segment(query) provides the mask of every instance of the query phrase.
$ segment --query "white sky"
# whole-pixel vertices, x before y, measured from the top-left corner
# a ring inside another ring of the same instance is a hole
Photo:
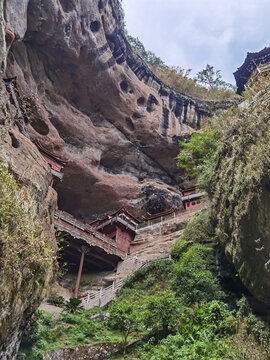
[[[138,37],[147,49],[152,51],[169,65],[174,65],[192,69],[192,76],[205,67],[207,63],[220,70],[224,80],[234,84],[234,78],[232,74],[244,61],[247,52],[256,52],[267,46],[270,46],[270,0],[122,0],[124,10],[127,29],[132,36]]]

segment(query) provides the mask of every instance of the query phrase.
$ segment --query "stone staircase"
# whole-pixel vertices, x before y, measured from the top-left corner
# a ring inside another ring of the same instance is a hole
[[[101,307],[104,306],[115,298],[122,287],[124,283],[124,279],[134,271],[145,266],[148,263],[139,259],[134,259],[133,257],[129,257],[123,261],[118,264],[117,272],[120,276],[120,278],[114,280],[112,284],[104,288],[100,288],[98,291],[94,291],[90,292],[85,296],[81,298],[82,304],[85,309],[90,309],[97,306]],[[121,274],[125,276],[123,278]]]

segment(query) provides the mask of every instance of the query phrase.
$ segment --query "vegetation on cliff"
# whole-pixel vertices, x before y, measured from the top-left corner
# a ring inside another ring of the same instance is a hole
[[[205,69],[199,72],[196,77],[192,78],[190,76],[191,69],[186,70],[178,66],[169,66],[159,57],[151,51],[146,50],[144,46],[139,39],[127,34],[126,36],[133,49],[145,62],[157,77],[167,85],[176,91],[199,99],[219,101],[230,99],[234,96],[234,87],[230,84],[223,81],[219,70],[215,70],[214,67],[208,64]]]
[[[179,143],[182,150],[178,156],[178,165],[190,171],[191,176],[198,175],[198,186],[206,191],[210,200],[211,208],[211,221],[214,226],[215,233],[228,258],[236,268],[243,283],[254,296],[266,303],[270,304],[270,283],[269,260],[270,256],[269,225],[269,215],[270,205],[269,196],[270,154],[269,90],[270,76],[264,73],[256,78],[245,93],[243,103],[237,107],[233,107],[210,123],[207,127],[192,136],[190,143]]]
[[[48,270],[52,270],[54,258],[54,252],[48,239],[48,235],[45,230],[37,215],[38,211],[36,199],[25,186],[18,184],[14,178],[4,169],[0,167],[0,224],[1,254],[0,258],[1,264],[1,269],[5,269],[7,273],[15,275],[19,279],[24,275],[23,281],[27,282],[25,275],[29,270],[29,275],[36,274],[35,281],[39,282]]]
[[[269,189],[270,162],[269,158],[270,148],[270,135],[269,106],[270,102],[269,89],[270,77],[261,76],[245,95],[246,101],[240,107],[231,109],[222,117],[223,131],[219,144],[216,159],[216,164],[209,183],[212,190],[210,193],[213,215],[216,220],[216,230],[219,240],[238,272],[242,281],[255,297],[269,304],[270,300],[270,274],[268,266],[270,257],[269,224],[269,212],[270,208]]]
[[[18,182],[4,169],[0,167],[0,290],[1,288],[0,297],[1,308],[0,315],[1,328],[0,339],[0,350],[7,339],[11,341],[16,342],[15,332],[24,327],[27,319],[31,316],[33,311],[37,308],[51,277],[55,257],[54,254],[54,248],[50,237],[39,217],[38,212],[38,202],[34,194],[30,192],[29,188]]]
[[[206,66],[202,71],[198,72],[196,76],[192,78],[190,76],[192,69],[185,69],[179,66],[169,66],[158,56],[153,52],[146,49],[138,37],[136,38],[128,34],[125,21],[125,13],[120,0],[119,5],[120,24],[126,37],[134,52],[139,55],[141,59],[145,62],[152,72],[164,83],[176,91],[192,97],[204,100],[222,101],[230,99],[235,96],[235,88],[233,85],[222,80],[221,70],[215,70],[214,67],[208,64]]]

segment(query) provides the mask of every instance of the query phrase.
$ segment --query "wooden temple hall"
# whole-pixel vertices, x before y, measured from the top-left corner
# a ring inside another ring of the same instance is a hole
[[[136,227],[140,222],[124,208],[122,208],[111,215],[88,224],[82,222],[76,219],[71,215],[63,211],[57,211],[54,216],[54,225],[56,230],[61,232],[58,238],[63,239],[63,247],[62,260],[68,263],[70,268],[74,267],[74,271],[78,271],[77,280],[74,297],[78,297],[78,291],[83,268],[89,271],[102,270],[111,270],[115,269],[119,261],[126,259],[129,253],[131,243],[136,234]]]

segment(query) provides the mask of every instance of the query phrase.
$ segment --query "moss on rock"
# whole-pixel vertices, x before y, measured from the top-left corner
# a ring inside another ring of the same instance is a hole
[[[230,109],[222,118],[223,134],[218,151],[217,164],[211,180],[211,188],[212,214],[216,221],[216,228],[218,237],[225,250],[226,254],[237,270],[243,283],[254,296],[260,300],[270,304],[270,269],[268,269],[268,262],[270,258],[270,116],[269,112],[270,100],[270,78],[263,76],[255,84],[246,94],[246,100],[240,107]]]
[[[18,183],[6,170],[0,167],[0,302],[1,306],[0,311],[0,359],[6,359],[15,358],[20,341],[21,333],[28,320],[39,305],[42,297],[44,297],[46,288],[51,278],[53,269],[53,264],[55,257],[55,246],[54,237],[48,225],[46,225],[41,221],[39,211],[39,202],[36,196],[30,191],[28,187]]]

